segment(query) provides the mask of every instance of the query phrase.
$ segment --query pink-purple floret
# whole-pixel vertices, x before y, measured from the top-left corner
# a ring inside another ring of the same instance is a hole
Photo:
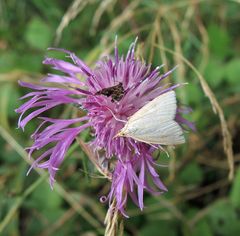
[[[160,76],[159,67],[151,70],[150,66],[135,58],[134,51],[136,42],[131,44],[126,57],[119,56],[117,46],[115,46],[115,54],[113,58],[105,58],[99,61],[94,69],[90,68],[73,53],[62,49],[57,49],[67,54],[71,58],[72,63],[52,58],[46,58],[42,63],[50,65],[55,69],[64,73],[66,75],[60,75],[50,74],[41,81],[56,84],[56,87],[48,87],[35,85],[24,82],[20,82],[21,86],[34,90],[20,99],[30,99],[17,109],[16,112],[21,113],[19,120],[18,126],[24,129],[25,125],[35,117],[38,117],[43,121],[31,137],[34,141],[34,144],[28,148],[30,157],[34,153],[52,144],[47,151],[41,153],[33,163],[31,168],[39,168],[48,169],[50,176],[50,185],[53,187],[56,172],[61,164],[68,149],[78,135],[87,128],[91,127],[94,133],[94,137],[90,145],[96,153],[100,150],[104,150],[107,159],[115,158],[116,160],[112,175],[112,184],[108,198],[110,204],[116,198],[116,206],[119,211],[126,216],[125,210],[128,196],[143,210],[143,198],[144,189],[152,194],[159,194],[168,190],[161,181],[155,169],[156,164],[152,157],[155,148],[148,144],[136,141],[130,138],[114,137],[125,124],[120,120],[126,120],[147,103],[159,95],[176,88],[181,84],[174,85],[167,87],[159,82],[165,78],[174,70],[172,70]],[[62,104],[75,104],[87,111],[86,116],[73,119],[53,119],[44,117],[40,117],[40,114],[50,109]],[[121,82],[124,90],[123,96],[119,101],[115,101],[110,97],[95,94],[103,89],[118,85]],[[180,115],[190,111],[186,109],[178,108],[175,120],[180,124],[188,126],[189,128],[194,129],[194,125]],[[24,113],[31,109],[30,113],[23,118]],[[80,75],[86,80],[79,80]]]

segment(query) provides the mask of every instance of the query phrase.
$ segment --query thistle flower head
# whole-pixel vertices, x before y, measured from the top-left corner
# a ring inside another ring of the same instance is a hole
[[[168,91],[176,89],[181,84],[166,86],[162,82],[173,70],[161,75],[159,67],[153,69],[148,65],[136,58],[134,53],[136,40],[130,47],[125,57],[119,55],[117,45],[115,47],[115,53],[113,57],[106,57],[97,62],[95,68],[91,69],[73,53],[66,50],[59,49],[71,58],[72,63],[52,58],[47,58],[42,62],[51,66],[65,75],[48,74],[41,83],[51,83],[52,87],[41,86],[20,82],[21,86],[34,90],[21,99],[30,99],[15,111],[21,114],[18,125],[22,130],[29,121],[44,112],[59,105],[75,104],[86,111],[86,116],[72,119],[54,119],[40,116],[42,122],[32,136],[34,143],[29,149],[29,155],[44,150],[34,161],[31,168],[41,168],[48,169],[50,176],[50,185],[53,187],[56,172],[64,159],[66,152],[75,139],[85,128],[92,127],[93,137],[90,146],[98,156],[99,150],[104,151],[105,158],[110,162],[114,160],[111,189],[107,199],[111,202],[115,199],[117,208],[125,215],[125,207],[129,196],[143,210],[143,194],[144,190],[154,194],[158,194],[168,190],[160,180],[155,168],[155,163],[152,157],[155,147],[126,137],[114,137],[124,127],[124,122],[137,111],[154,98]],[[193,124],[181,116],[183,110],[178,107],[175,119],[179,124],[194,128]],[[30,109],[34,110],[23,118],[24,114]],[[78,76],[85,77],[84,81],[80,80]],[[153,183],[157,189],[152,189]],[[46,150],[50,143],[51,147]]]

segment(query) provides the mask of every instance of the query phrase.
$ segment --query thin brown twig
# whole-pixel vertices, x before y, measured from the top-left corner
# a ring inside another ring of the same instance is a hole
[[[56,183],[55,182],[54,190],[67,202],[74,208],[76,212],[80,215],[94,227],[97,231],[101,232],[101,223],[96,220],[88,211],[84,209],[84,207],[79,204],[60,184]],[[3,127],[0,126],[0,132],[1,136],[5,139],[24,160],[31,165],[33,161],[29,159],[27,154],[26,152],[16,140],[12,137],[10,133],[6,131]],[[45,176],[45,171],[38,169],[34,170],[41,176]],[[17,209],[14,210],[17,211]]]
[[[99,5],[95,12],[95,13],[93,17],[92,24],[90,31],[93,36],[96,32],[96,29],[98,25],[103,14],[110,6],[113,7],[116,2],[116,0],[102,0]]]
[[[240,103],[240,94],[234,94],[234,95],[227,98],[223,100],[222,104],[224,105],[222,106],[228,106]]]
[[[45,229],[41,234],[40,232],[39,236],[46,236],[53,235],[54,232],[59,229],[63,226],[64,226],[64,223],[73,217],[76,213],[75,209],[71,208],[69,209],[55,222],[53,224],[46,227],[46,231]]]
[[[182,22],[181,24],[183,31],[184,32],[188,32],[189,30],[189,25],[190,25],[192,21],[192,17],[194,16],[195,10],[196,1],[195,0],[191,0],[188,6]]]
[[[98,161],[97,157],[88,145],[81,140],[82,139],[77,138],[79,144],[83,151],[85,152],[89,159],[94,165],[101,174],[111,181],[112,177],[112,173],[110,171],[103,169]]]
[[[17,70],[13,70],[7,73],[0,73],[0,82],[12,82],[17,83],[15,82],[24,78],[24,80],[28,81],[32,80],[32,77],[35,77],[37,80],[43,77],[42,76],[40,73],[34,73],[27,71],[16,69]]]
[[[196,5],[197,14],[195,15],[196,19],[197,26],[202,39],[201,52],[202,50],[202,58],[201,62],[199,66],[199,70],[202,71],[205,69],[208,63],[209,57],[209,50],[208,48],[209,40],[207,31],[202,21],[201,17],[199,13],[199,8],[198,3],[194,4]]]
[[[195,188],[192,192],[184,194],[183,196],[179,195],[179,199],[180,198],[184,199],[184,201],[197,198],[203,195],[223,187],[228,185],[230,184],[228,180],[226,179],[222,179],[218,181],[208,185],[201,188],[196,191],[196,189]]]
[[[163,17],[165,18],[167,23],[168,23],[169,28],[172,35],[173,40],[174,44],[174,49],[175,47],[176,54],[173,55],[175,64],[179,66],[177,70],[176,69],[178,83],[184,83],[185,81],[185,68],[183,65],[183,61],[182,61],[180,56],[178,55],[182,55],[181,39],[180,34],[177,28],[176,24],[171,16],[171,14],[167,14]],[[184,103],[186,100],[186,95],[183,89],[180,91],[180,95]]]
[[[106,215],[105,221],[104,222],[106,226],[105,233],[104,235],[106,236],[110,236],[123,235],[124,229],[123,221],[119,212],[117,208],[116,207],[116,199],[114,199],[111,204]]]
[[[161,197],[156,197],[156,198],[161,204],[162,205],[166,207],[175,217],[185,223],[187,222],[186,218],[185,217],[181,211],[174,205],[174,203],[160,196]]]
[[[209,206],[208,206],[201,210],[197,213],[195,215],[189,222],[190,228],[193,229],[193,228],[198,221],[208,214],[210,209],[211,209],[211,205]]]
[[[162,45],[160,46],[165,47],[165,43],[163,39],[161,22],[161,13],[160,9],[157,16],[157,20],[155,25],[156,29],[157,33],[158,31],[157,37],[159,45]],[[166,54],[164,50],[159,50],[160,54],[160,55],[162,59],[163,64],[165,65],[163,69],[165,73],[168,71],[168,62]],[[165,78],[168,79],[168,78],[169,77]],[[168,82],[167,80],[166,84]]]
[[[54,44],[56,45],[60,42],[62,35],[63,30],[67,27],[70,22],[82,11],[89,2],[89,0],[74,0],[67,10],[65,14],[64,14],[58,27],[56,31],[56,36]]]
[[[131,18],[132,18],[135,12],[134,11],[138,5],[139,4],[139,0],[133,0],[124,11],[112,21],[107,31],[103,37],[102,38],[100,42],[100,44],[106,46],[108,41],[109,36],[113,35],[112,34],[112,32],[116,32],[120,26],[121,27],[125,23]]]

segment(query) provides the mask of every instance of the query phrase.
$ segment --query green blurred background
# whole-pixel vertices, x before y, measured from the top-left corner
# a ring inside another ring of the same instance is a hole
[[[48,175],[43,171],[32,171],[29,177],[25,176],[30,165],[24,148],[31,145],[30,135],[39,123],[37,119],[29,124],[24,132],[16,129],[18,117],[13,110],[23,103],[17,99],[29,90],[18,87],[17,80],[36,82],[50,70],[47,66],[42,65],[42,61],[47,53],[46,48],[54,46],[72,50],[92,67],[100,56],[111,52],[116,33],[118,35],[120,52],[125,53],[130,43],[138,36],[137,55],[156,66],[165,63],[164,71],[178,64],[178,68],[167,82],[190,83],[177,92],[181,102],[192,107],[193,113],[186,117],[196,123],[197,132],[187,134],[187,144],[170,151],[170,159],[162,154],[157,162],[168,164],[170,168],[159,168],[158,171],[163,181],[169,187],[169,192],[158,198],[145,194],[145,208],[142,212],[130,202],[127,211],[131,219],[124,219],[125,235],[211,236],[216,235],[223,236],[240,235],[240,140],[239,135],[240,129],[239,110],[240,100],[240,1],[220,0],[171,0],[167,1],[149,0],[136,1],[124,0],[77,0],[73,1],[55,0],[0,0],[0,178],[0,235],[42,235],[83,235],[87,236],[102,235],[104,231],[103,221],[108,207],[99,202],[99,197],[106,194],[110,186],[106,179],[101,178],[78,145],[73,145],[57,175],[57,184],[52,192],[48,184]],[[76,112],[76,108],[62,107],[47,113],[52,117],[67,117]],[[233,151],[235,170],[233,179],[229,181],[229,164],[233,163],[230,152]],[[203,87],[217,108],[217,114],[214,113],[209,98],[204,94]],[[81,135],[81,139],[87,141],[91,138],[87,132]],[[230,147],[224,152],[224,139]],[[223,141],[222,129],[226,124],[228,128],[223,131],[225,136]],[[51,52],[51,56],[63,57],[60,53],[55,54]]]

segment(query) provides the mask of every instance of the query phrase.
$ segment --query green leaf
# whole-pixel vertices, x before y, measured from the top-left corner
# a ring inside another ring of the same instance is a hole
[[[228,81],[232,83],[234,85],[239,85],[240,66],[240,59],[238,58],[236,59],[234,59],[229,62],[228,63],[225,68],[225,76],[227,77]]]
[[[25,33],[25,38],[27,42],[31,46],[37,49],[45,49],[50,46],[50,44],[52,37],[50,27],[43,21],[39,18],[33,18],[29,23],[27,27],[27,29]]]
[[[8,87],[8,93],[9,91],[8,98],[8,105],[7,110],[9,118],[12,118],[17,116],[16,111],[15,113],[15,109],[20,105],[19,96],[20,98],[20,93],[18,91],[17,87],[13,86],[13,84],[9,84]]]
[[[177,230],[171,222],[163,221],[155,221],[157,222],[152,222],[144,225],[144,226],[141,230],[139,234],[139,236],[144,236],[149,235],[153,236],[157,235],[166,236],[164,235],[171,236],[176,236],[177,234]]]
[[[227,31],[223,28],[216,24],[210,24],[209,28],[208,26],[209,41],[209,45],[210,49],[214,54],[215,55],[222,58],[226,57],[226,56],[230,50],[229,48],[230,42],[230,38]]]
[[[233,206],[238,207],[240,208],[240,167],[237,171],[234,181],[230,194],[230,199],[233,205]]]
[[[195,85],[192,83],[188,84],[188,85],[184,87],[185,92],[186,91],[187,96],[186,100],[187,98],[187,102],[188,104],[190,103],[194,103],[198,104],[200,99],[202,98],[203,94],[201,87],[199,85]]]
[[[237,235],[240,231],[240,227],[239,220],[237,216],[236,210],[231,203],[231,202],[224,200],[220,200],[213,205],[210,210],[208,216],[211,227],[214,231],[215,235],[229,236],[233,236]]]
[[[201,182],[203,178],[203,172],[202,170],[196,162],[192,162],[185,167],[180,174],[180,178],[183,183],[186,184],[197,184],[201,183]]]
[[[32,5],[33,3],[35,7],[38,8],[39,11],[47,17],[51,17],[52,20],[54,15],[54,17],[56,17],[61,18],[61,17],[63,13],[60,8],[60,6],[59,2],[55,1],[44,0],[38,1],[40,0],[32,0]]]
[[[0,111],[1,109],[0,118],[0,124],[4,126],[4,127],[8,127],[8,119],[16,116],[14,109],[16,109],[17,104],[19,95],[17,89],[12,84],[8,83],[2,83],[0,89]]]
[[[40,185],[39,185],[37,189],[33,192],[31,200],[32,200],[32,204],[36,205],[35,207],[40,210],[45,210],[43,211],[57,209],[61,205],[62,201],[61,197],[54,191],[52,190],[47,182],[44,182]]]
[[[213,233],[207,221],[208,220],[202,220],[198,222],[194,228],[194,229],[191,235],[194,236],[213,236]]]
[[[32,72],[36,72],[40,71],[43,65],[42,63],[43,57],[43,55],[41,54],[26,53],[20,57],[22,58],[18,60],[16,64],[16,67],[21,68],[19,69],[24,70]]]
[[[206,79],[212,87],[216,87],[221,84],[221,83],[224,79],[224,73],[225,73],[224,69],[224,65],[219,61],[215,59],[211,59],[208,64],[205,71],[205,77]]]
[[[14,69],[16,65],[16,63],[18,59],[17,53],[13,51],[7,50],[9,51],[3,52],[5,51],[1,52],[0,53],[0,72],[5,73],[10,71]]]

